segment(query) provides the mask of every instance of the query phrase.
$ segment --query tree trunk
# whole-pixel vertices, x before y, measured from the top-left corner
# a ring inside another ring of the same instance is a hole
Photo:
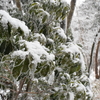
[[[100,40],[97,45],[96,53],[95,60],[95,75],[96,79],[99,79],[99,75],[98,66],[98,54],[100,42]]]
[[[90,75],[90,71],[92,63],[93,58],[93,54],[96,41],[96,39],[98,35],[97,33],[94,39],[94,41],[92,45],[90,57],[90,61],[88,69],[89,76]]]
[[[67,18],[67,31],[69,29],[72,19],[75,8],[76,2],[76,0],[71,0],[71,6],[69,14]]]

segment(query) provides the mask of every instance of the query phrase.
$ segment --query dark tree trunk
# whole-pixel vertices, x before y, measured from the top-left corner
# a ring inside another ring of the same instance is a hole
[[[88,69],[89,76],[90,75],[90,71],[93,60],[93,54],[96,41],[98,35],[97,33],[94,39],[94,41],[92,45],[90,57],[90,61]]]

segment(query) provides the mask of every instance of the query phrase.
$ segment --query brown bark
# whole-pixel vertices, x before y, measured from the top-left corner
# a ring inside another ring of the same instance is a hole
[[[96,79],[99,79],[99,75],[98,66],[98,54],[100,42],[100,40],[97,45],[96,53],[95,60],[95,75]]]
[[[20,9],[18,10],[22,11],[21,4],[20,0],[15,0],[16,4],[16,6]]]
[[[24,77],[24,78],[20,80],[19,89],[16,94],[15,99],[16,100],[18,99],[18,97],[22,90],[24,83],[26,79],[26,77]]]
[[[92,62],[93,54],[95,43],[96,42],[93,42],[91,51],[90,60],[89,67],[88,68],[88,72],[90,76],[90,70]]]
[[[96,41],[96,39],[98,35],[97,33],[94,39],[94,41],[92,45],[90,57],[90,61],[88,69],[89,76],[90,75],[90,71],[91,67],[93,60],[92,62],[93,58],[93,54]]]
[[[67,18],[67,31],[69,29],[72,19],[75,8],[76,2],[76,0],[71,0],[71,6],[69,14]]]

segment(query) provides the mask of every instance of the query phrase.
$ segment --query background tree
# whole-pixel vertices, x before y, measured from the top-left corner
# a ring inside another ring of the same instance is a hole
[[[71,0],[71,4],[70,11],[67,18],[67,31],[70,27],[70,26],[74,12],[76,3],[76,0]]]

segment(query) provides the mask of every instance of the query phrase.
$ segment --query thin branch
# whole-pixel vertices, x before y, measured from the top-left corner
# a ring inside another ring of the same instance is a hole
[[[6,67],[2,69],[6,70],[11,74],[12,74],[11,71],[8,67],[7,65]]]
[[[16,97],[15,95],[15,100],[17,100],[18,96],[21,92],[25,81],[26,79],[26,77],[23,77],[25,78],[20,80],[19,89],[17,92]]]
[[[11,91],[16,93],[18,92],[14,90],[9,88],[7,88]]]
[[[0,76],[0,77],[10,81],[10,83],[14,84],[15,85],[10,79],[4,76]]]

